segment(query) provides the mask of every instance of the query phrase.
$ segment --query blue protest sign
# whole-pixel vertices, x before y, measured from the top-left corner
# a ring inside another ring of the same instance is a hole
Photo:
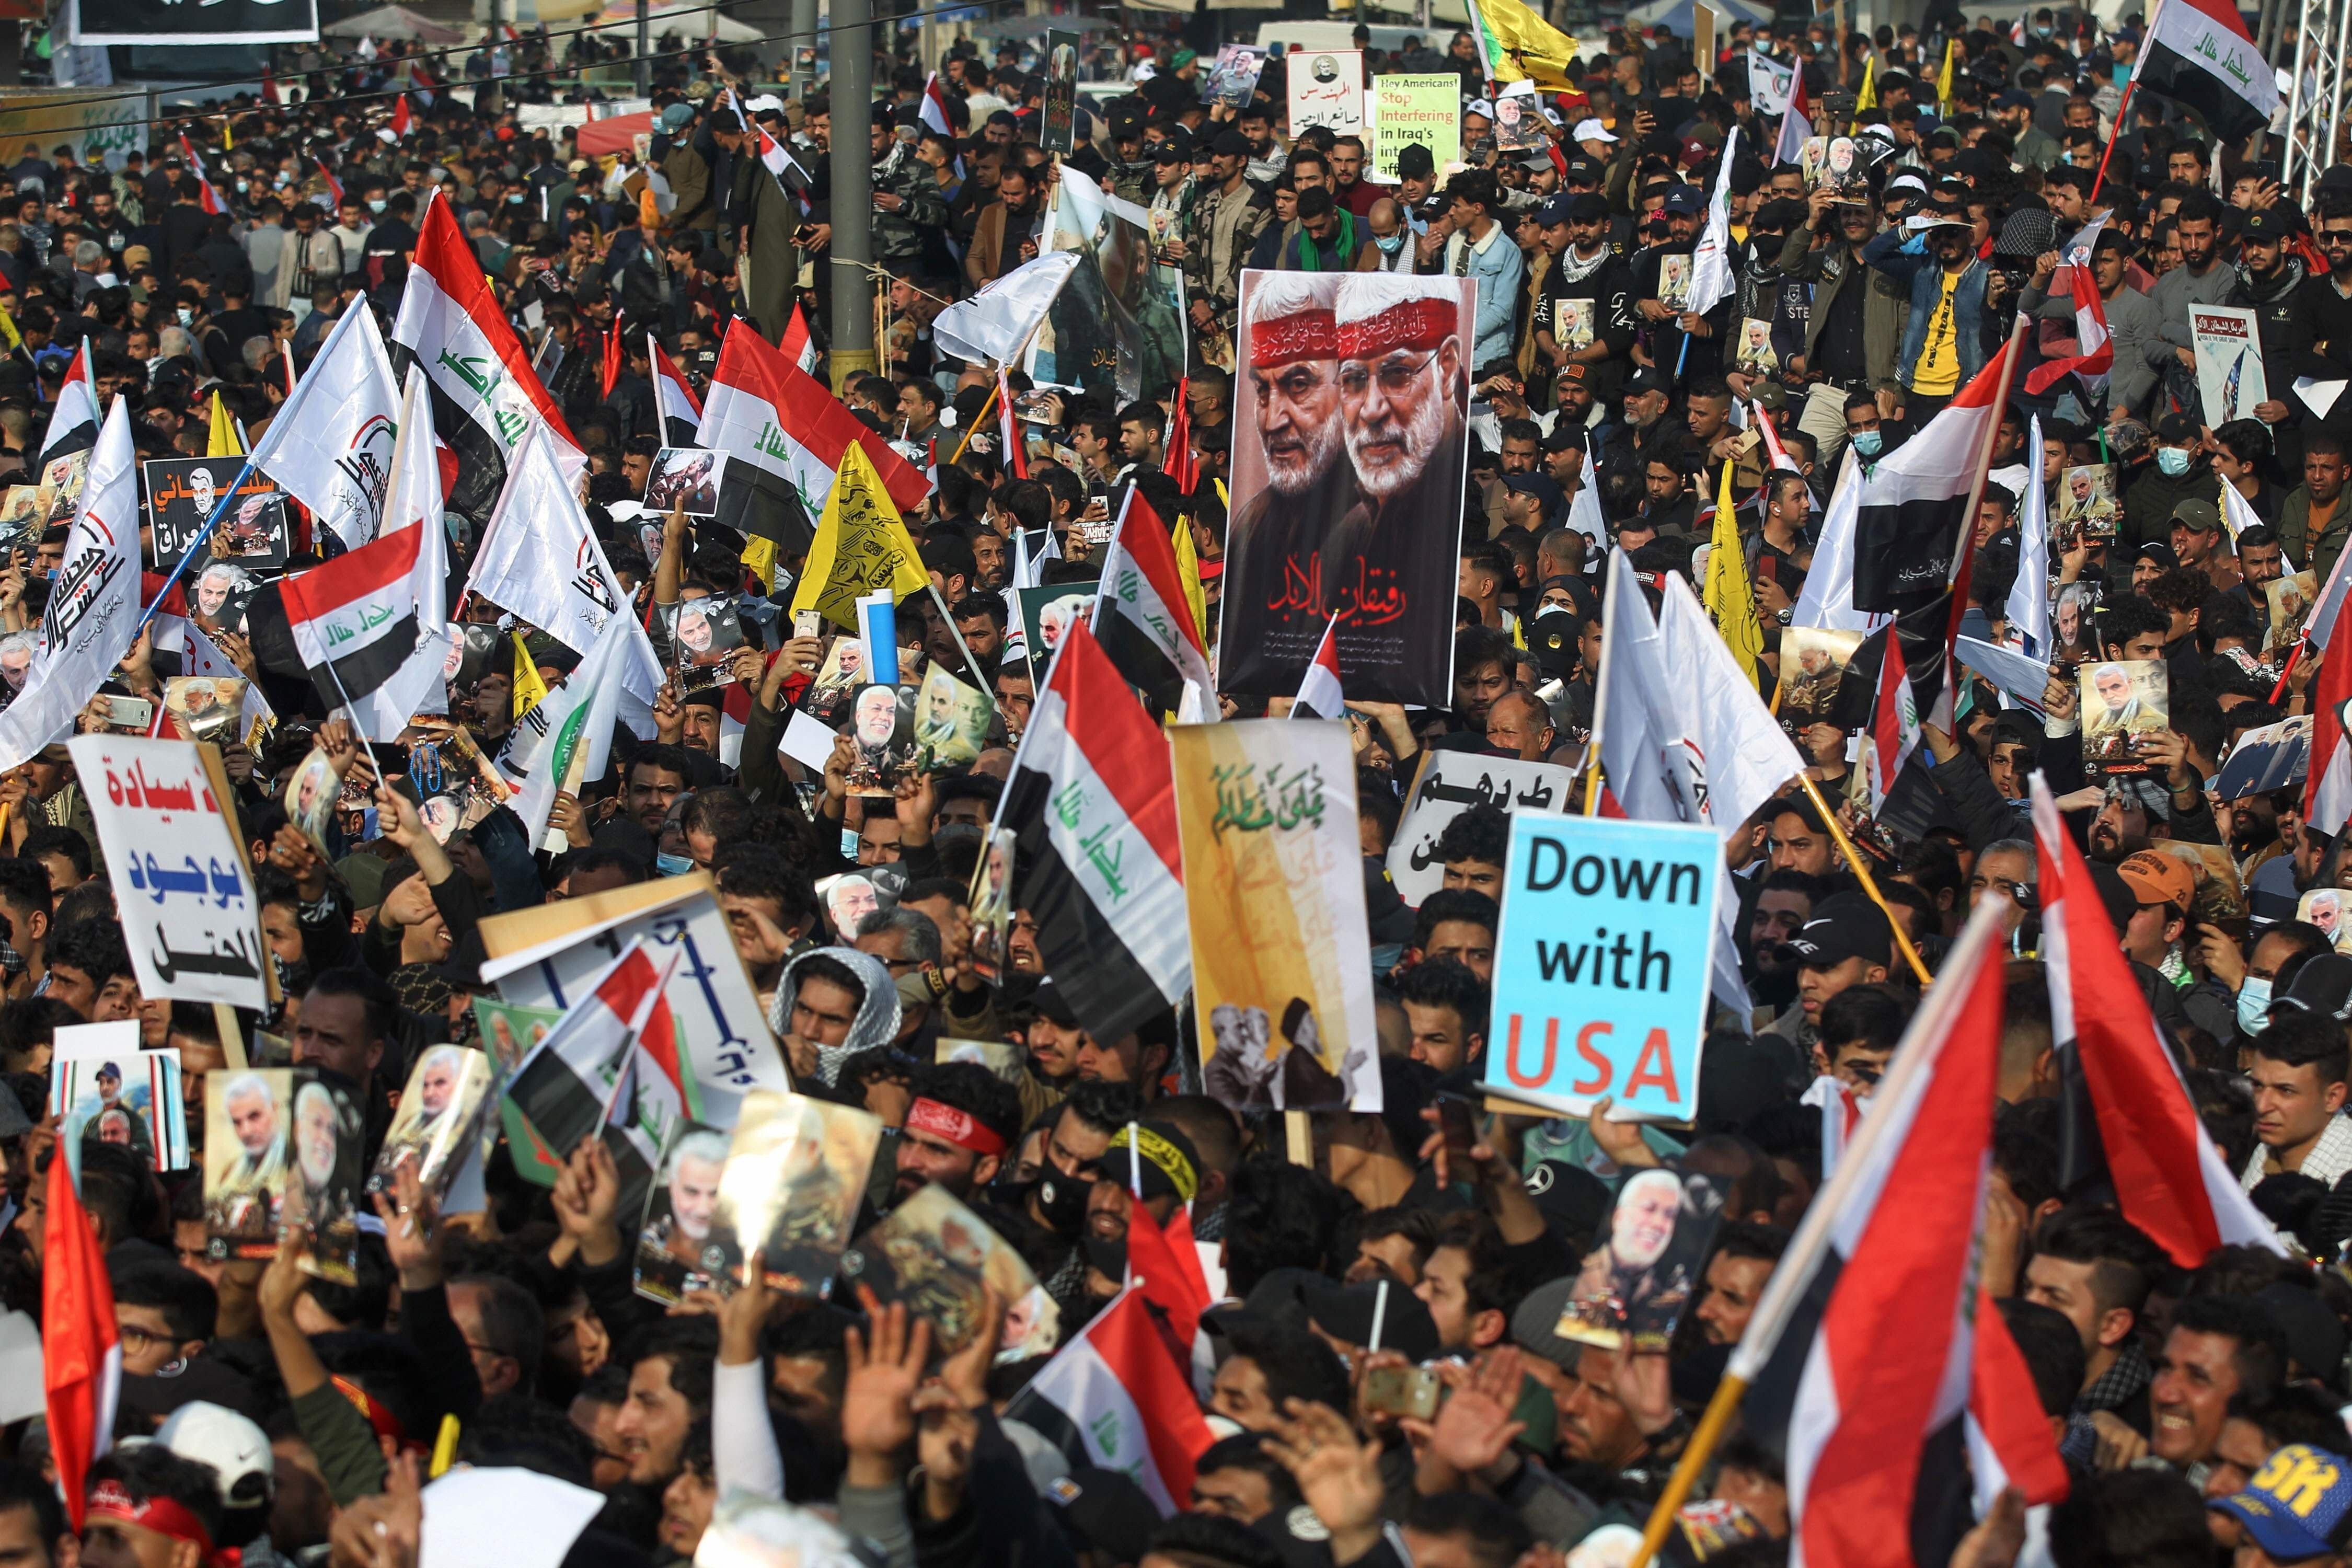
[[[1689,1121],[1694,1116],[1723,862],[1721,837],[1713,828],[1521,812],[1514,814],[1495,964],[1484,1086],[1499,1095],[1571,1114],[1583,1114],[1602,1096],[1645,1120]]]

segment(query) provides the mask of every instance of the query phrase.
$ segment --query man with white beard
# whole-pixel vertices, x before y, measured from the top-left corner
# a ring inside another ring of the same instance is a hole
[[[1406,278],[1357,273],[1340,278],[1335,309],[1340,414],[1358,499],[1328,542],[1322,588],[1325,616],[1339,611],[1351,620],[1377,617],[1394,652],[1367,675],[1392,701],[1408,700],[1400,689],[1412,675],[1446,670],[1453,639],[1455,573],[1461,535],[1465,441],[1462,406],[1465,397],[1459,279],[1440,276]]]
[[[1229,531],[1220,671],[1244,679],[1259,663],[1295,669],[1311,659],[1329,617],[1315,583],[1330,578],[1334,568],[1322,558],[1326,540],[1356,500],[1347,464],[1339,460],[1343,444],[1331,303],[1334,279],[1278,272],[1251,274],[1244,300],[1247,372],[1252,384],[1255,431],[1266,469],[1266,485],[1241,507]]]

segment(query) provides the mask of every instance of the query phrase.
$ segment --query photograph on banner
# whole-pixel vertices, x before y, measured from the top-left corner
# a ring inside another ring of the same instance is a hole
[[[2249,912],[2243,882],[2228,848],[2219,844],[2199,844],[2166,839],[2149,840],[2148,850],[2181,863],[2191,873],[2195,885],[2189,913],[2200,922],[2221,927],[2237,921],[2234,931],[2242,933]]]
[[[1209,71],[1202,74],[1202,101],[1237,109],[1250,102],[1267,58],[1266,50],[1256,46],[1231,43],[1221,45]]]
[[[1559,1338],[1613,1350],[1630,1345],[1636,1352],[1665,1352],[1680,1317],[1698,1297],[1710,1247],[1723,1215],[1725,1194],[1717,1177],[1654,1169],[1633,1173],[1619,1189],[1603,1239],[1584,1257],[1570,1295],[1552,1331]]]
[[[444,679],[467,694],[475,690],[485,675],[500,667],[496,661],[503,649],[509,646],[494,626],[453,622],[448,628],[450,647],[444,664]]]
[[[275,1258],[279,1233],[287,1226],[307,1226],[313,1231],[312,1250],[303,1262],[304,1270],[341,1283],[353,1283],[364,1122],[343,1091],[310,1068],[208,1071],[205,1076],[205,1119],[204,1196],[208,1253],[215,1261]]]
[[[1782,630],[1780,649],[1783,677],[1777,715],[1783,730],[1794,740],[1811,724],[1833,723],[1840,685],[1864,638],[1862,632],[1792,626]]]
[[[744,1252],[735,1233],[719,1224],[719,1195],[732,1141],[730,1131],[698,1124],[688,1126],[674,1141],[648,1193],[635,1248],[634,1286],[638,1296],[672,1305],[703,1291],[730,1296],[741,1282]]]
[[[723,453],[692,447],[664,447],[656,452],[646,480],[644,500],[645,514],[655,519],[665,518],[681,506],[688,518],[708,520],[717,517],[727,458]],[[658,523],[649,522],[642,526],[658,531]]]
[[[934,1353],[951,1356],[971,1343],[980,1326],[986,1288],[993,1286],[1006,1309],[994,1360],[1001,1363],[1049,1354],[1060,1341],[1059,1310],[1024,1259],[971,1209],[937,1184],[927,1184],[863,1235],[842,1258],[840,1273],[846,1285],[870,1287],[880,1302],[905,1304],[911,1319],[932,1324]]]
[[[2262,651],[2266,654],[2290,649],[2300,638],[2318,595],[2318,576],[2315,571],[2307,570],[2283,575],[2262,585],[2266,611],[2266,628]]]
[[[681,690],[697,690],[734,681],[733,660],[745,643],[738,602],[731,595],[713,595],[658,607]]]
[[[2140,774],[2149,771],[2140,742],[2168,731],[2168,671],[2163,660],[2105,660],[2079,668],[2082,760],[2086,771],[2108,774]]]
[[[1746,375],[1769,378],[1777,375],[1780,368],[1779,357],[1773,344],[1770,321],[1755,318],[1742,318],[1737,328],[1735,356],[1735,368]]]
[[[1366,126],[1363,57],[1360,50],[1294,51],[1286,54],[1288,122],[1291,135],[1314,126],[1327,126],[1337,135],[1361,135]]]
[[[869,798],[895,797],[897,783],[912,775],[918,758],[915,721],[917,700],[914,689],[877,683],[859,688],[852,703],[848,731],[855,752],[845,778],[848,794]]]
[[[1241,275],[1231,494],[1217,668],[1221,691],[1291,697],[1335,616],[1341,681],[1357,700],[1451,708],[1453,656],[1475,295],[1472,279],[1370,273],[1326,274],[1247,270]]]
[[[1155,260],[1151,219],[1144,208],[1109,193],[1066,163],[1057,180],[1047,250],[1077,252],[1080,261],[1056,295],[1021,365],[1034,384],[1079,387],[1098,395],[1114,395],[1121,407],[1140,398],[1146,388],[1175,385],[1185,373],[1187,351],[1181,269]]]
[[[283,490],[257,469],[247,473],[241,484],[236,481],[247,459],[241,456],[154,460],[142,465],[156,563],[164,571],[180,562],[234,483],[237,489],[215,531],[224,543],[216,551],[208,541],[206,548],[251,570],[273,570],[284,566],[291,544]]]
[[[828,1296],[866,1187],[884,1124],[870,1112],[798,1095],[762,1090],[745,1096],[730,1147],[714,1224],[736,1237],[745,1255],[759,1249],[769,1285],[796,1296]]]
[[[213,561],[188,574],[186,595],[193,620],[210,636],[224,632],[241,634],[245,629],[247,607],[261,584],[244,566],[228,561]]]
[[[844,873],[818,879],[812,885],[835,931],[854,932],[867,915],[896,906],[896,890],[886,891],[874,876],[863,871]]]
[[[289,777],[281,796],[290,824],[302,833],[323,856],[329,854],[328,829],[343,785],[323,749],[314,746]]]
[[[2212,787],[2219,799],[2226,803],[2300,784],[2307,778],[2312,715],[2297,715],[2275,723],[2242,731],[2222,760]]]
[[[1610,1098],[1615,1120],[1687,1121],[1696,1114],[1723,859],[1720,836],[1711,827],[1525,813],[1513,816],[1501,924],[1496,941],[1483,1087],[1504,1098],[1571,1116],[1586,1116],[1598,1100]]]
[[[1042,92],[1041,146],[1049,154],[1069,154],[1075,151],[1075,121],[1078,73],[1079,37],[1076,32],[1049,28],[1045,35],[1045,65]]]
[[[913,735],[918,769],[928,773],[972,763],[984,748],[995,703],[986,692],[951,674],[936,660],[929,666],[919,690]]]
[[[1506,811],[1562,811],[1574,803],[1575,780],[1570,769],[1559,764],[1499,757],[1478,752],[1423,750],[1387,854],[1387,870],[1403,902],[1414,908],[1443,886],[1444,869],[1435,847],[1445,828],[1466,809],[1489,804]]]
[[[2256,406],[2270,400],[2263,363],[2262,335],[2257,310],[2248,307],[2190,305],[2189,310],[2197,381],[2206,426],[2216,429],[2231,421],[2251,416]]]
[[[2079,581],[2056,588],[2052,603],[2053,659],[2078,661],[2098,657],[2095,637],[2097,613],[2103,599],[2102,584],[2094,582]],[[2053,531],[2053,550],[2060,548]]]
[[[1684,311],[1688,308],[1692,278],[1693,260],[1689,255],[1666,255],[1660,258],[1658,300],[1672,311]]]
[[[1493,100],[1495,142],[1499,152],[1520,153],[1541,151],[1550,143],[1539,100],[1531,82],[1521,81],[1499,89]]]
[[[1453,72],[1424,75],[1384,74],[1373,79],[1370,132],[1372,162],[1370,176],[1382,184],[1397,182],[1397,156],[1406,145],[1427,146],[1437,169],[1461,159],[1461,78]]]
[[[1017,835],[1008,828],[990,831],[983,851],[976,863],[969,889],[970,961],[982,980],[994,984],[1011,965],[1007,950],[1011,927],[1013,871],[1017,851]]]
[[[192,742],[111,735],[80,735],[67,742],[98,833],[116,900],[118,920],[143,995],[260,1008],[268,1005],[263,966],[269,961],[260,925],[260,907],[239,845],[217,800],[201,752]]]
[[[1833,202],[1864,205],[1869,199],[1870,188],[1867,161],[1856,142],[1847,136],[1829,138],[1823,143],[1819,168],[1809,181],[1811,188],[1827,192]]]
[[[943,1037],[935,1041],[934,1057],[935,1064],[967,1063],[982,1066],[1009,1084],[1019,1088],[1026,1072],[1026,1047],[1007,1042],[956,1038]]]
[[[412,1069],[366,1184],[367,1193],[390,1192],[402,1166],[414,1167],[428,1200],[438,1205],[470,1154],[479,1156],[483,1122],[499,1072],[493,1058],[484,1050],[446,1044],[426,1047]]]
[[[1335,721],[1245,721],[1175,727],[1169,731],[1192,945],[1199,1048],[1205,1091],[1236,1110],[1380,1109],[1381,1089],[1352,745],[1346,725]]]
[[[86,1026],[67,1026],[55,1029],[50,1063],[49,1114],[61,1118],[58,1138],[69,1146],[86,1140],[130,1147],[152,1171],[183,1170],[190,1164],[190,1146],[183,1092],[182,1064],[177,1047],[142,1051],[138,1020],[127,1019]]]
[[[1026,654],[1033,683],[1042,689],[1061,638],[1073,623],[1084,620],[1099,588],[1099,579],[1024,587],[1015,591],[1021,625],[1026,628]]]
[[[801,711],[829,725],[837,721],[846,707],[853,694],[864,681],[864,647],[856,637],[838,637],[832,641],[801,702]]]
[[[194,741],[233,744],[242,731],[241,718],[248,684],[242,677],[179,676],[168,678],[164,683],[164,708],[184,735]]]

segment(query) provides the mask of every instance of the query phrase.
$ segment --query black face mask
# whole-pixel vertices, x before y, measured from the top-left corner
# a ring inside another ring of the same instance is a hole
[[[1070,1176],[1050,1167],[1033,1190],[1035,1207],[1048,1227],[1063,1237],[1076,1237],[1084,1227],[1092,1183],[1085,1178]]]

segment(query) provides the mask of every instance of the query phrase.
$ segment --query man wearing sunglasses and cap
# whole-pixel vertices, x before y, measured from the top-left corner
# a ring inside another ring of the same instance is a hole
[[[1874,270],[1910,290],[1911,312],[1896,361],[1896,375],[1908,392],[1907,404],[1915,428],[1926,426],[1987,363],[1985,300],[1990,270],[1976,253],[1974,226],[1957,188],[1938,188],[1918,217],[1876,237],[1863,250],[1863,260]]]

